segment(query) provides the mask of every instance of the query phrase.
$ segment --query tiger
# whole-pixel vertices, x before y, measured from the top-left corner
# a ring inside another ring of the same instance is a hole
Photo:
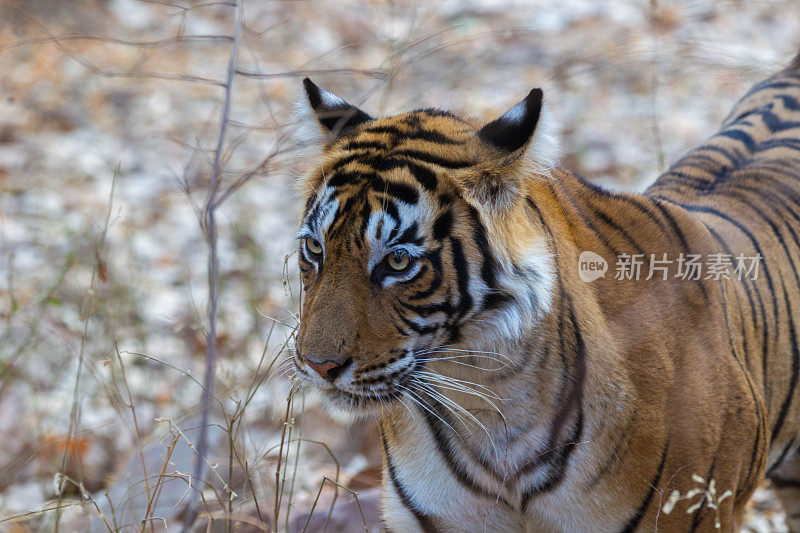
[[[495,120],[486,123],[456,112],[427,108],[376,118],[305,78],[306,121],[303,138],[320,149],[298,186],[304,206],[299,232],[298,260],[302,290],[299,326],[291,359],[297,383],[318,392],[326,408],[376,420],[382,448],[382,527],[389,532],[531,531],[535,532],[736,531],[742,527],[747,502],[766,476],[782,502],[790,531],[800,532],[800,286],[800,53],[788,67],[755,85],[735,106],[718,132],[677,161],[642,193],[608,191],[559,166],[558,143],[542,90],[537,88]],[[634,276],[623,266],[637,264],[643,275]],[[686,275],[691,262],[707,269]],[[747,276],[738,267],[749,258]]]

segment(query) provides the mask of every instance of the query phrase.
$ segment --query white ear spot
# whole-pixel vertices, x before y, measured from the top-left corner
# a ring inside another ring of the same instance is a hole
[[[291,137],[294,146],[299,150],[310,149],[314,152],[319,151],[326,141],[327,136],[319,124],[304,94],[301,94],[293,106],[293,127]],[[304,156],[309,156],[312,154],[301,154]]]
[[[526,104],[524,101],[517,104],[513,107],[501,118],[508,123],[512,123],[517,124],[523,121],[526,109]]]
[[[545,100],[542,108],[538,123],[534,132],[532,140],[526,149],[524,156],[524,165],[531,172],[546,174],[552,169],[558,166],[561,158],[560,150],[559,127],[549,110],[549,106]]]
[[[323,89],[319,89],[319,94],[322,104],[326,108],[347,107],[351,106],[346,101],[332,93]]]

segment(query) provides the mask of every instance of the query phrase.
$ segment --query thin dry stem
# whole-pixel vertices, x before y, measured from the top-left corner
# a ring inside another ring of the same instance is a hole
[[[218,139],[202,224],[209,248],[208,269],[208,296],[209,300],[208,317],[209,327],[206,345],[204,388],[201,399],[201,421],[194,474],[194,478],[198,483],[191,493],[186,512],[186,516],[183,526],[183,531],[188,531],[196,518],[199,492],[203,481],[208,442],[208,432],[207,427],[210,413],[211,395],[214,385],[214,372],[216,360],[218,291],[219,291],[219,264],[217,246],[216,208],[220,205],[217,196],[219,192],[222,168],[222,158],[231,104],[233,86],[237,68],[238,46],[240,40],[243,17],[243,4],[235,2],[235,26],[225,87],[225,93],[221,115]]]

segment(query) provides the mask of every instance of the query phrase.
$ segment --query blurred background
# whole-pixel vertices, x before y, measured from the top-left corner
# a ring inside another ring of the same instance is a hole
[[[179,524],[195,454],[207,327],[207,245],[198,216],[206,200],[219,131],[236,16],[231,0],[0,0],[0,531],[163,531]],[[557,2],[484,0],[411,2],[323,0],[245,0],[224,151],[218,217],[220,284],[218,356],[206,484],[197,528],[218,531],[342,531],[377,530],[381,457],[373,424],[330,419],[314,396],[290,395],[283,351],[294,329],[298,290],[294,232],[300,208],[292,182],[315,161],[303,157],[292,136],[294,108],[305,76],[376,115],[435,105],[490,120],[521,99],[533,86],[543,86],[550,111],[561,126],[562,163],[597,184],[640,191],[683,152],[713,133],[736,99],[753,83],[787,63],[800,44],[800,1],[561,0]],[[785,531],[783,515],[764,486],[749,507],[747,531]]]

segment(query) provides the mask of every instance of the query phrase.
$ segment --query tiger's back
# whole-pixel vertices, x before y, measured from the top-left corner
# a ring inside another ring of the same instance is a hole
[[[796,392],[800,370],[800,58],[799,54],[789,68],[757,84],[739,101],[723,124],[722,130],[670,168],[647,192],[676,204],[690,212],[706,226],[723,253],[735,258],[733,252],[762,257],[758,278],[726,281],[727,321],[734,351],[748,370],[754,386],[763,394],[766,410],[766,425],[757,429],[757,438],[769,442],[769,453],[764,462],[766,474],[784,502],[794,531],[800,529],[800,402]]]

